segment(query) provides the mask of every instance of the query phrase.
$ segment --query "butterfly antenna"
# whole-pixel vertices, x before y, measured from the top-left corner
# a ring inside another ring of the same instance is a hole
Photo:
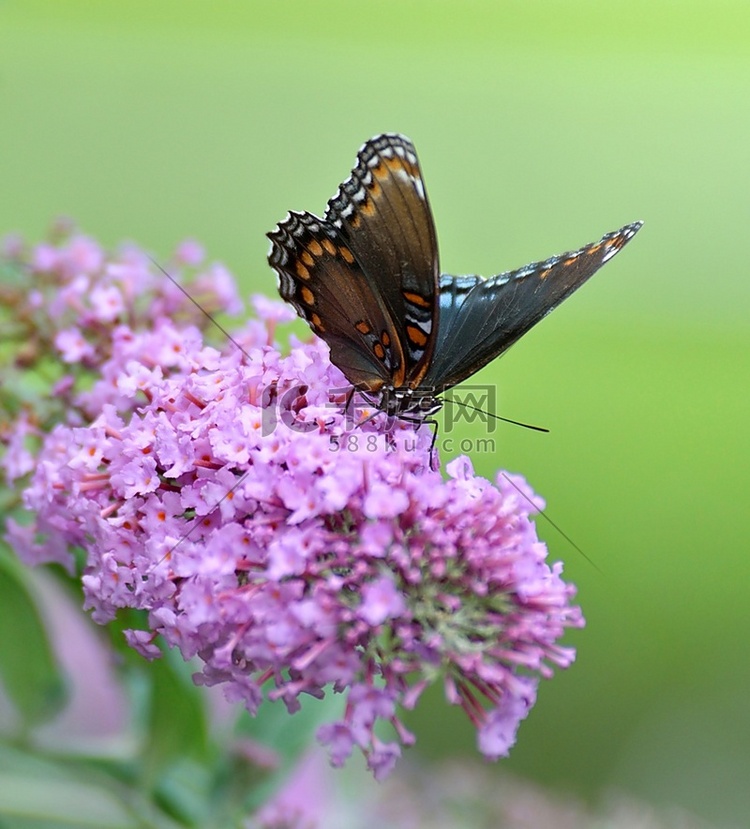
[[[538,507],[520,487],[516,485],[506,472],[501,470],[499,474],[527,501],[534,507],[534,511],[544,518],[588,563],[602,575],[603,572],[595,563],[572,539],[568,534],[564,532],[558,524],[550,518],[544,510],[539,510]]]
[[[231,497],[233,492],[238,488],[249,474],[249,470],[237,479],[234,484],[216,503],[206,515],[196,516],[191,527],[183,533],[180,537],[159,560],[154,567],[160,564],[178,548],[182,543],[187,541],[192,534],[201,524],[214,510],[218,509],[227,498]]]
[[[449,398],[444,398],[444,401],[467,408],[498,420],[515,425],[540,432],[549,433],[550,430],[547,428],[529,424],[500,416],[458,400]]]
[[[179,290],[230,342],[234,344],[243,355],[249,359],[249,355],[243,347],[194,297],[154,258],[147,254],[153,265],[161,271]],[[185,532],[163,556],[158,563],[160,563],[178,547],[189,538],[205,516],[201,516],[201,520],[194,521],[192,526]],[[231,496],[235,489],[237,489],[250,472],[246,472],[235,483],[214,506],[211,511],[217,509],[225,499]]]
[[[238,341],[195,299],[191,295],[157,260],[147,254],[149,259],[182,293],[231,343],[247,358],[250,359],[248,353]]]

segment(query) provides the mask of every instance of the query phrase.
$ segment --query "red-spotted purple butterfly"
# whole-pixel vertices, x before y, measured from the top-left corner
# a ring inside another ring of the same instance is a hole
[[[440,275],[435,229],[415,149],[409,138],[396,134],[381,134],[362,145],[355,167],[329,202],[323,219],[307,212],[290,212],[270,234],[269,262],[278,275],[280,294],[330,347],[331,359],[358,392],[380,410],[410,422],[423,422],[443,405],[437,395],[468,378],[515,343],[527,331],[577,289],[632,238],[643,224],[636,221],[581,248],[492,277]]]

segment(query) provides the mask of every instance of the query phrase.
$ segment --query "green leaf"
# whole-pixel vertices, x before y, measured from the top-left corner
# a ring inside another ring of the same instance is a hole
[[[55,780],[27,777],[10,773],[0,773],[0,820],[6,818],[23,818],[25,826],[29,820],[50,822],[55,821],[51,825],[78,827],[94,827],[98,829],[130,829],[139,825],[120,802],[109,792],[102,788],[72,780]]]
[[[109,829],[177,829],[178,825],[159,810],[154,803],[144,799],[141,792],[119,782],[94,765],[78,766],[67,761],[58,761],[0,744],[0,828],[5,829]]]
[[[0,606],[2,610],[0,621],[0,680],[5,691],[20,715],[26,728],[52,718],[62,707],[66,698],[64,681],[53,653],[43,620],[31,591],[28,576],[10,554],[0,548]]]
[[[189,667],[179,661],[179,656],[170,652],[161,659],[149,664],[148,675],[151,685],[151,695],[148,719],[148,739],[144,753],[144,778],[151,786],[171,762],[188,758],[205,758],[207,754],[207,724],[203,696],[200,689],[193,684]]]

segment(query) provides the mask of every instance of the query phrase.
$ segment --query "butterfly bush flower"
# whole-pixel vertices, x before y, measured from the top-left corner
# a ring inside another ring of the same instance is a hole
[[[145,628],[126,632],[129,644],[149,659],[160,656],[160,640],[197,664],[196,683],[222,686],[226,695],[255,714],[264,698],[279,699],[294,714],[303,695],[342,694],[342,718],[322,726],[317,735],[338,767],[358,748],[377,778],[384,778],[413,737],[399,718],[432,682],[442,682],[448,702],[460,705],[476,728],[480,752],[492,760],[507,754],[536,697],[538,679],[572,663],[575,651],[558,643],[566,629],[584,624],[559,563],[550,565],[531,518],[543,505],[521,477],[500,472],[493,482],[476,475],[466,456],[448,463],[445,477],[430,467],[431,430],[389,420],[355,401],[347,412],[347,383],[319,339],[302,342],[291,336],[287,351],[274,342],[276,327],[295,316],[285,305],[258,297],[255,318],[218,349],[203,341],[204,318],[135,245],[109,256],[92,240],[69,231],[36,248],[6,243],[5,264],[27,275],[25,290],[14,295],[14,317],[34,344],[26,360],[55,358],[61,368],[53,397],[65,404],[45,414],[16,399],[17,416],[4,427],[6,477],[24,484],[23,504],[34,517],[29,525],[9,521],[6,535],[27,563],[56,562],[73,570],[76,550],[83,550],[85,607],[104,625],[128,607],[144,611]],[[178,249],[169,271],[197,286],[201,301],[213,310],[237,310],[236,289],[226,269],[203,265],[200,245],[188,242]]]

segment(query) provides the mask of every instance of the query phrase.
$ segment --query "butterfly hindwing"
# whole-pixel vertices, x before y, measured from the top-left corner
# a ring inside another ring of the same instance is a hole
[[[382,300],[374,293],[352,252],[333,225],[311,214],[292,212],[268,235],[272,243],[268,261],[278,274],[280,294],[330,347],[332,362],[337,365],[352,384],[361,389],[377,391],[395,378],[402,383],[404,376],[404,358],[400,346],[400,340]]]
[[[440,281],[440,314],[436,355],[423,382],[438,392],[461,382],[505,351],[538,322],[586,281],[630,240],[641,227],[640,221],[605,235],[596,243],[486,279],[476,276],[455,277],[443,275]]]
[[[437,324],[437,302],[439,267],[436,233],[416,153],[412,143],[402,135],[383,134],[367,142],[360,151],[352,173],[329,202],[325,219],[337,229],[351,250],[375,293],[382,299],[400,337],[405,360],[405,384],[414,387],[419,384],[433,356],[434,330]]]

